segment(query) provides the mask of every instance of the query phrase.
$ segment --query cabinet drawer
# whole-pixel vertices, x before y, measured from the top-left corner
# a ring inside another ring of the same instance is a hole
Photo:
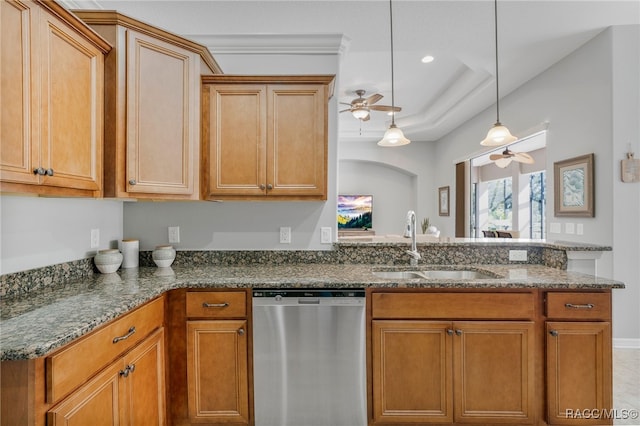
[[[243,291],[223,291],[219,292],[187,292],[186,299],[186,313],[187,317],[217,318],[235,318],[246,317],[246,293]]]
[[[82,338],[77,342],[71,343],[52,355],[47,357],[45,361],[47,388],[47,402],[55,402],[83,383],[101,369],[118,356],[131,348],[154,330],[163,325],[164,311],[164,298],[160,297],[93,332]]]
[[[546,313],[548,318],[553,319],[594,319],[609,320],[611,317],[611,293],[561,292],[550,292],[546,294]]]
[[[534,317],[534,293],[447,293],[426,292],[422,293],[372,293],[372,312],[373,318],[397,318],[446,319],[529,319]]]

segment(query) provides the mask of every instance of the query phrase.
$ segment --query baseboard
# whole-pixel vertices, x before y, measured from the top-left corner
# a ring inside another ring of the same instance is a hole
[[[636,338],[613,338],[613,349],[640,349],[640,339]]]

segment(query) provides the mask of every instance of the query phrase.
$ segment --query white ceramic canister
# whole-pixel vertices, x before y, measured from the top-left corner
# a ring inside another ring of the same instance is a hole
[[[176,256],[176,252],[174,248],[170,245],[160,245],[155,248],[152,253],[152,258],[155,264],[159,267],[169,267],[173,262]]]
[[[118,249],[107,249],[98,251],[94,258],[94,262],[99,271],[104,274],[107,274],[115,272],[118,270],[123,261],[123,256]]]
[[[123,239],[120,243],[120,249],[122,253],[123,257],[122,268],[137,268],[139,265],[139,240],[133,239]]]

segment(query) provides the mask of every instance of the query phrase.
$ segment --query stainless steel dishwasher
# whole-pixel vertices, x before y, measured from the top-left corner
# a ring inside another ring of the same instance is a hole
[[[365,343],[365,293],[363,289],[254,289],[253,294],[253,337],[255,426],[367,426],[366,399]]]

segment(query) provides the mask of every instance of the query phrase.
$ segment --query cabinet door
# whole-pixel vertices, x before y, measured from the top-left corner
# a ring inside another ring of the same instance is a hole
[[[207,86],[209,92],[207,96],[209,105],[210,117],[204,122],[209,124],[208,177],[208,196],[213,198],[217,195],[229,195],[262,196],[266,194],[266,85],[237,84]]]
[[[199,147],[199,59],[196,54],[130,29],[127,33],[127,159],[127,191],[133,193],[170,194],[197,194]]]
[[[582,418],[577,411],[594,410],[612,409],[612,357],[611,324],[607,322],[546,322],[546,351],[548,424],[612,424],[610,419],[596,417],[589,419]]]
[[[123,373],[123,365],[121,360],[112,364],[81,387],[67,398],[50,410],[47,414],[47,426],[79,426],[83,425],[102,426],[114,426],[123,425],[126,419],[125,408],[120,405],[121,398],[125,396],[124,383],[121,377]]]
[[[210,320],[206,321],[187,321],[187,351],[188,405],[189,417],[192,422],[205,423],[227,423],[248,424],[249,419],[248,388],[248,361],[246,327],[246,320]]]
[[[32,55],[32,40],[34,15],[37,11],[29,7],[31,2],[1,1],[0,6],[1,31],[0,68],[1,83],[0,90],[1,107],[0,138],[0,177],[2,181],[33,184],[38,183],[39,177],[32,171],[39,166],[39,155],[37,141],[37,130],[34,119],[34,107],[37,103],[36,90],[37,77],[34,73],[31,65],[34,55]]]
[[[160,328],[130,352],[124,359],[125,366],[130,371],[127,377],[127,396],[123,403],[129,404],[126,411],[128,415],[127,424],[131,426],[160,426],[166,424],[166,419],[164,373],[164,329]]]
[[[41,107],[40,115],[41,125],[40,143],[41,155],[41,166],[50,173],[42,177],[42,184],[70,188],[99,191],[102,183],[103,108],[104,56],[102,52],[87,40],[76,35],[75,31],[54,16],[43,13],[40,22],[40,62],[41,79],[40,83]]]
[[[434,423],[451,422],[453,418],[452,399],[452,375],[451,356],[452,348],[451,323],[445,322],[423,321],[374,320],[372,326],[372,371],[373,393],[373,418],[375,423]]]
[[[473,322],[455,322],[453,376],[455,421],[462,423],[507,423],[512,424],[533,422],[534,382],[534,322],[523,322],[475,321]]]
[[[275,196],[283,195],[292,196],[315,196],[326,200],[327,150],[327,116],[326,85],[268,85],[267,171],[267,194]]]

